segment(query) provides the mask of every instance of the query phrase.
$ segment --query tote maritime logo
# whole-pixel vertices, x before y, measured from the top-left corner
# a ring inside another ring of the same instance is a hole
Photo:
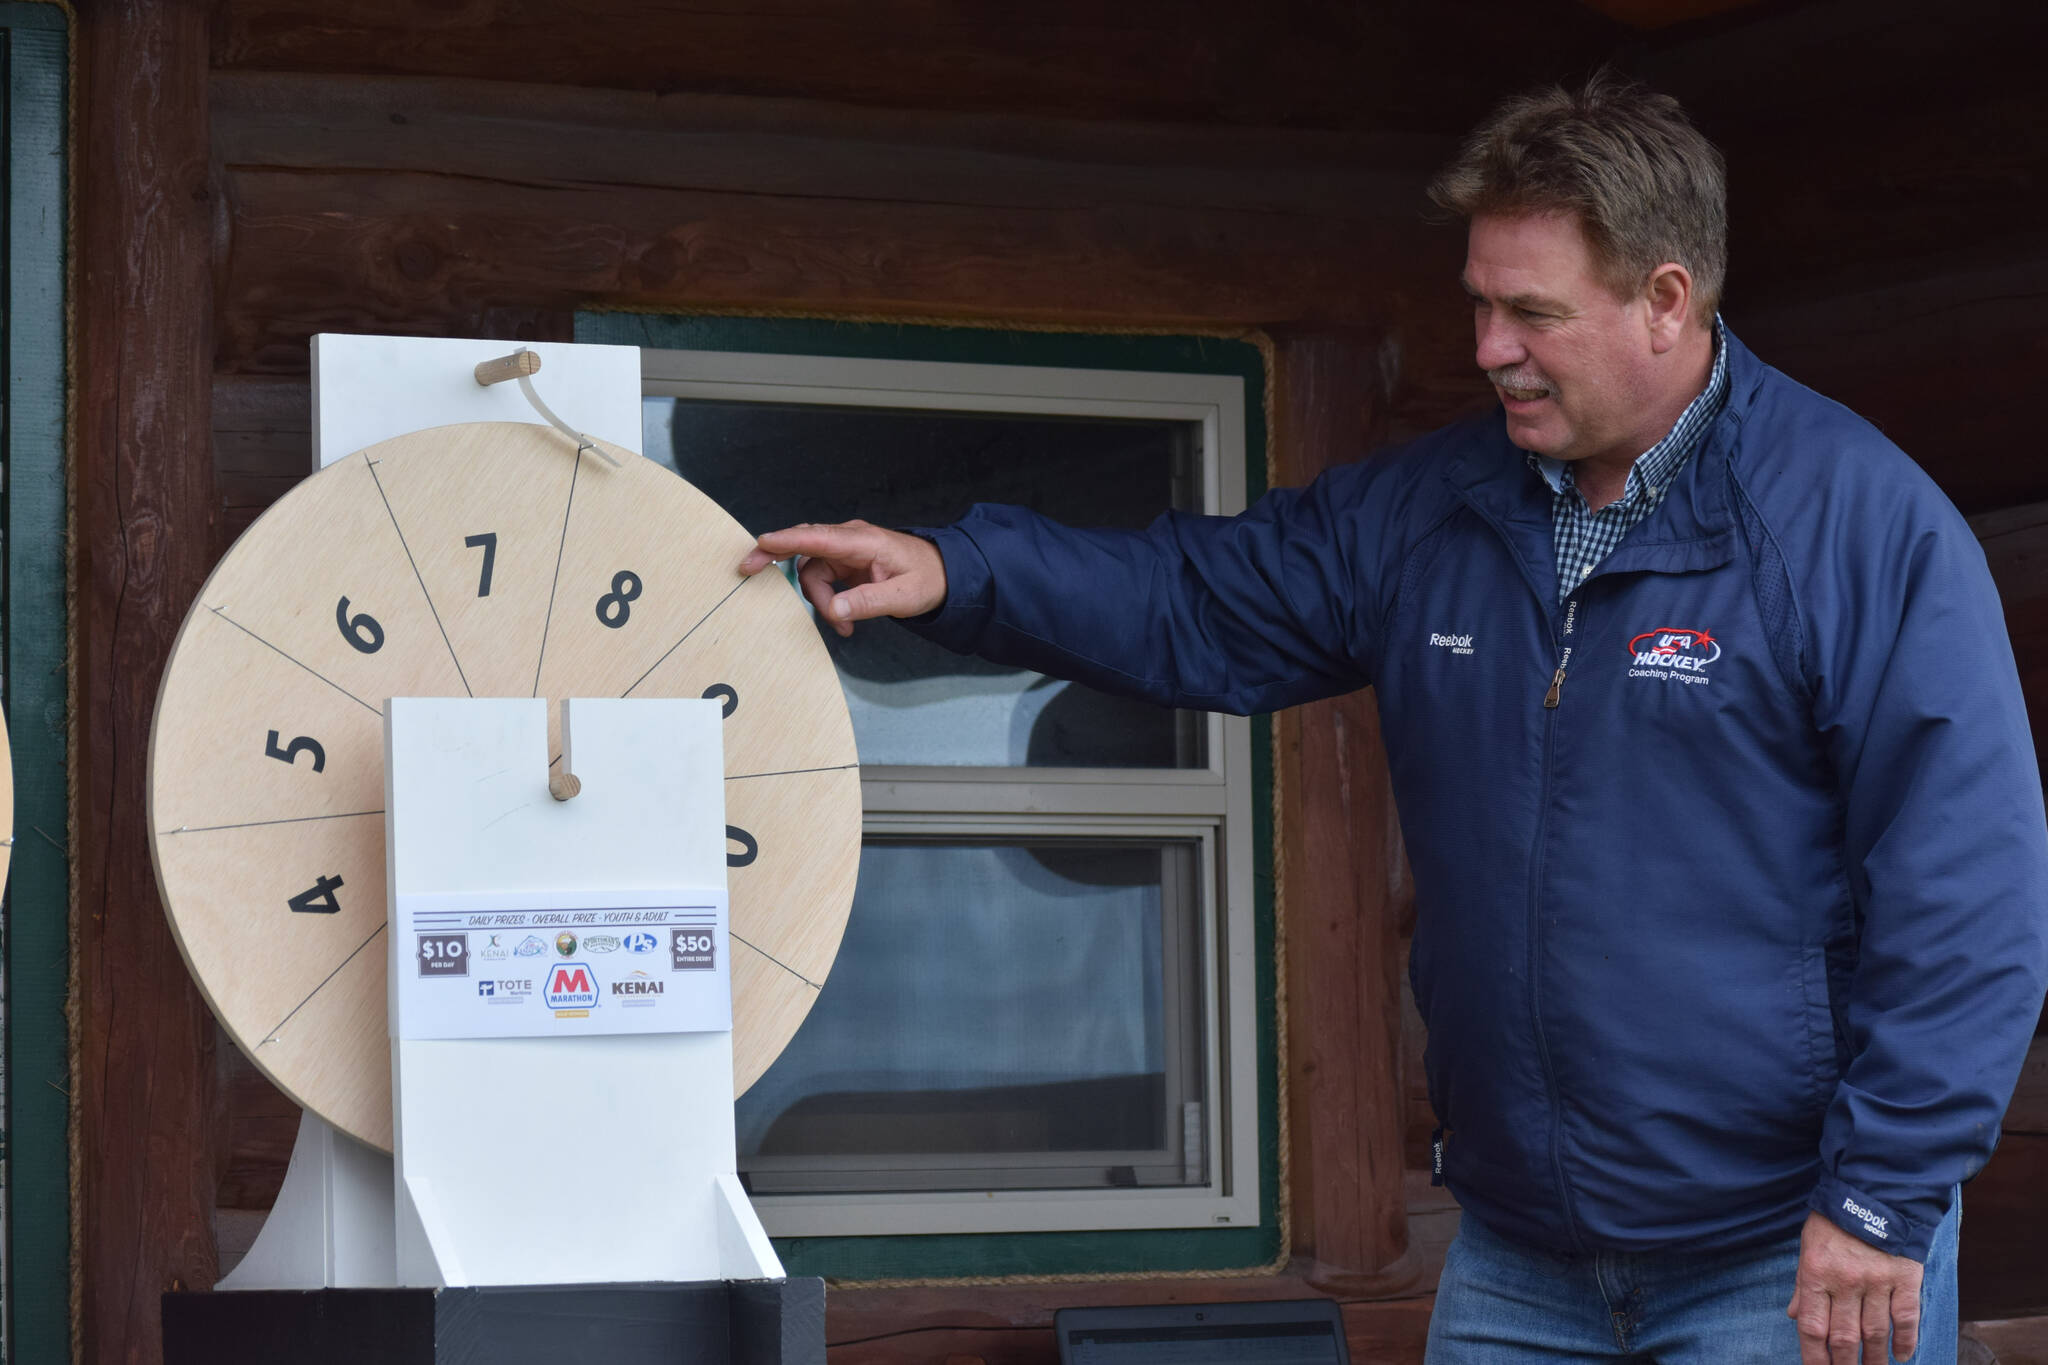
[[[1720,642],[1705,630],[1663,628],[1636,635],[1627,646],[1634,664],[1629,670],[1629,677],[1645,677],[1703,685],[1709,682],[1706,671],[1722,654]]]
[[[600,994],[594,974],[588,965],[579,961],[554,964],[548,975],[544,998],[546,1006],[555,1011],[557,1017],[584,1017],[599,1004]]]

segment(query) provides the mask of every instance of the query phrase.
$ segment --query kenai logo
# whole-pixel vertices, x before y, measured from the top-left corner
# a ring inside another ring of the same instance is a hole
[[[1888,1219],[1878,1215],[1848,1198],[1844,1198],[1842,1209],[1862,1221],[1865,1231],[1870,1235],[1881,1240],[1888,1240]]]
[[[1448,648],[1452,653],[1460,655],[1472,655],[1474,651],[1473,642],[1475,637],[1470,634],[1449,634],[1431,633],[1429,637],[1430,646]]]

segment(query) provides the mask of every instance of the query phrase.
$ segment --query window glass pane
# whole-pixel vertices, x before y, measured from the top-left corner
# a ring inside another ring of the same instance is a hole
[[[676,469],[756,534],[801,521],[831,522],[860,518],[885,526],[941,525],[957,519],[976,502],[1019,503],[1067,523],[1142,528],[1167,507],[1200,507],[1200,429],[1196,423],[686,400],[659,396],[644,400],[645,448],[649,456]],[[889,621],[860,627],[848,641],[820,627],[845,685],[862,763],[885,765],[1200,767],[1206,765],[1201,717],[1110,697],[1088,688],[952,654]]]
[[[816,1006],[780,1059],[736,1105],[740,1165],[755,1192],[1191,1184],[1202,1182],[1198,843],[1071,839],[973,844],[925,840],[873,841],[864,849],[855,904],[837,962]]]

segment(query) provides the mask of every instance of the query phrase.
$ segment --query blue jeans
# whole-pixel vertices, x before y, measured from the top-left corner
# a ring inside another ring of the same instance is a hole
[[[1796,1365],[1800,1357],[1796,1325],[1785,1311],[1793,1293],[1799,1239],[1735,1252],[1594,1253],[1567,1257],[1509,1242],[1467,1215],[1448,1253],[1430,1324],[1427,1365],[1532,1365],[1536,1362],[1611,1361],[1664,1365],[1746,1365],[1750,1362]],[[1958,1327],[1956,1267],[1960,1198],[1935,1234],[1923,1281],[1920,1340],[1912,1365],[1955,1365]]]

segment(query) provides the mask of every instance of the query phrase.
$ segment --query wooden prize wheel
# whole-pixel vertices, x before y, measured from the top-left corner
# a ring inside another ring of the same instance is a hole
[[[818,997],[846,925],[860,852],[860,797],[854,736],[836,675],[802,599],[777,572],[743,580],[735,570],[753,537],[691,485],[656,463],[606,445],[617,466],[547,428],[519,423],[474,423],[415,432],[359,451],[309,478],[262,515],[215,568],[181,627],[159,695],[151,739],[149,797],[157,880],[182,954],[215,1014],[257,1066],[296,1101],[362,1141],[388,1151],[392,1135],[387,989],[383,704],[394,695],[549,698],[551,755],[559,764],[559,701],[571,697],[709,697],[723,702],[736,1093],[744,1092],[779,1054]]]

